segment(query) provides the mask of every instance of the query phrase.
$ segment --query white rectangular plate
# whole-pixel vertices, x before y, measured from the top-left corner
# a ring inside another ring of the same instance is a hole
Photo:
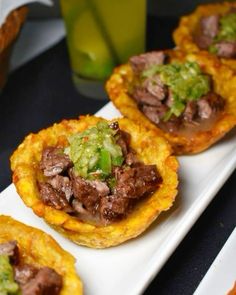
[[[236,253],[236,228],[235,228],[220,252],[216,258],[203,279],[194,294],[195,295],[203,295],[207,294],[222,295],[227,295],[229,291],[233,288],[234,284],[236,281],[236,257],[235,259]]]
[[[136,295],[142,292],[157,273],[200,215],[235,168],[236,164],[236,139],[234,130],[229,136],[210,149],[198,155],[180,157],[180,184],[178,197],[172,209],[167,212],[162,214],[146,232],[139,237],[135,239],[113,248],[101,250],[96,250],[78,246],[69,241],[61,236],[47,225],[43,220],[33,214],[31,210],[25,207],[19,196],[17,194],[13,185],[11,185],[4,191],[0,194],[0,214],[7,214],[25,223],[43,230],[50,234],[58,241],[61,246],[75,256],[77,260],[76,268],[83,281],[86,295],[121,295]],[[96,114],[100,116],[110,119],[121,115],[110,102]]]

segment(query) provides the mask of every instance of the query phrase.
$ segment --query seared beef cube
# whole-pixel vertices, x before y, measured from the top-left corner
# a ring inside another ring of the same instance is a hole
[[[187,103],[183,114],[183,118],[186,122],[190,122],[194,121],[195,118],[197,114],[197,105],[195,101],[190,101],[188,102]]]
[[[154,76],[146,78],[144,81],[142,86],[152,95],[158,99],[159,100],[163,100],[166,96],[167,92],[167,88],[163,83],[159,75],[154,75]],[[153,105],[152,103],[151,105]]]
[[[109,190],[108,186],[104,183],[99,181],[88,181],[80,177],[75,175],[73,171],[70,171],[70,175],[72,182],[73,196],[74,194],[75,200],[76,199],[82,203],[86,210],[93,214],[96,214],[96,212],[99,206],[100,200],[101,197],[109,194]]]
[[[122,150],[122,153],[125,157],[129,151],[129,147],[131,138],[130,134],[122,130],[119,130],[117,134],[118,137],[116,143],[120,146]]]
[[[217,43],[216,42],[215,46],[217,50],[217,55],[224,58],[232,58],[236,56],[236,42],[222,41]]]
[[[50,185],[51,184],[45,183],[39,183],[39,188],[41,199],[45,204],[51,206],[56,209],[58,210],[62,210],[69,213],[73,212],[73,210],[69,204],[64,194],[59,192]]]
[[[23,285],[27,283],[30,280],[35,277],[38,271],[39,270],[35,267],[31,265],[27,264],[22,264],[24,265],[19,265],[14,267],[14,278],[17,283],[21,285]]]
[[[223,110],[225,103],[223,98],[215,93],[211,92],[201,98],[197,103],[198,107],[198,114],[201,119],[207,119],[211,117],[213,113]]]
[[[156,124],[158,124],[168,109],[168,107],[166,105],[162,104],[160,105],[155,107],[153,106],[147,106],[145,105],[141,108],[146,117],[151,121]]]
[[[208,36],[212,38],[214,38],[217,34],[219,30],[219,15],[209,15],[211,16],[202,17],[201,22],[201,27],[203,35]]]
[[[114,194],[121,196],[124,198],[139,198],[145,194],[153,192],[157,189],[159,185],[162,180],[159,174],[155,165],[139,165],[138,167],[125,169],[126,168],[120,168],[116,173],[116,178],[117,184],[114,190]]]
[[[19,263],[19,249],[16,241],[8,241],[10,242],[2,243],[0,245],[0,255],[5,255],[9,256],[10,260],[11,263],[16,265],[17,264]]]
[[[148,91],[147,89],[143,87],[138,86],[136,87],[135,87],[133,92],[132,95],[132,96],[137,103],[143,105],[157,106],[161,105],[161,103],[159,99]]]
[[[42,169],[45,176],[54,176],[64,171],[68,168],[72,166],[72,162],[69,157],[68,155],[64,154],[62,148],[48,147],[43,150],[41,161],[40,164],[40,169]]]
[[[111,195],[109,196],[101,198],[100,211],[101,218],[110,221],[114,221],[123,217],[127,214],[128,208],[129,208],[130,200],[117,195]]]
[[[53,177],[48,179],[47,182],[56,190],[60,193],[64,194],[69,203],[71,198],[73,193],[72,190],[72,185],[70,180],[69,177],[65,177],[60,175],[57,175]]]
[[[125,163],[130,166],[133,165],[140,163],[134,152],[132,152],[132,151],[128,153],[125,159]]]
[[[25,284],[22,287],[22,294],[25,295],[57,295],[59,294],[62,287],[62,278],[57,272],[52,269],[47,267],[44,267],[40,269],[39,270],[35,277],[30,280]]]
[[[147,53],[146,53],[131,57],[129,61],[134,72],[137,74],[151,66],[156,65],[160,65],[164,63],[166,56],[163,51],[155,51]]]
[[[194,37],[194,41],[200,49],[204,49],[207,50],[211,44],[212,44],[213,40],[210,36],[206,36],[201,33],[202,32],[198,33],[198,31],[195,35],[194,33],[193,39]]]

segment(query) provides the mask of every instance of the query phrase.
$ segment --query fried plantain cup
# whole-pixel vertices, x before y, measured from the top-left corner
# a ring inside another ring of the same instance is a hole
[[[129,239],[134,238],[143,232],[157,217],[161,212],[169,209],[174,201],[177,191],[178,180],[177,175],[178,163],[175,157],[171,155],[172,151],[170,146],[164,138],[158,136],[155,131],[146,129],[126,118],[117,119],[121,130],[127,131],[131,136],[131,146],[135,151],[138,158],[146,164],[155,164],[163,180],[159,188],[152,194],[139,201],[130,214],[125,218],[105,226],[93,225],[82,221],[62,211],[53,208],[44,204],[41,200],[37,184],[43,177],[42,173],[39,167],[42,151],[47,146],[68,146],[67,137],[72,134],[81,132],[90,127],[95,125],[103,119],[92,116],[84,116],[77,120],[64,120],[60,123],[41,131],[37,134],[29,134],[11,157],[11,168],[13,172],[13,181],[19,194],[26,205],[32,208],[35,214],[45,219],[46,222],[62,234],[78,244],[96,248],[103,248],[117,245]]]
[[[0,243],[8,242],[12,240],[16,240],[20,251],[20,261],[26,264],[31,264],[36,267],[41,267],[46,266],[53,269],[62,276],[63,284],[60,295],[78,294],[79,295],[83,293],[82,289],[82,284],[79,277],[76,273],[75,266],[75,261],[74,257],[60,247],[59,245],[52,237],[40,230],[24,224],[8,216],[0,215]]]
[[[199,131],[188,134],[172,133],[164,131],[155,124],[150,121],[140,110],[138,105],[129,93],[129,90],[134,81],[134,74],[129,64],[123,65],[115,69],[112,75],[106,84],[106,88],[109,98],[125,117],[135,121],[150,129],[154,129],[160,136],[164,136],[169,142],[171,144],[175,154],[177,155],[198,153],[208,148],[214,143],[224,136],[229,130],[235,126],[236,122],[236,77],[233,70],[221,63],[219,59],[205,52],[186,54],[184,52],[177,50],[166,50],[165,52],[169,58],[170,62],[175,62],[194,61],[198,63],[203,72],[211,76],[213,81],[213,91],[223,97],[225,101],[224,111],[220,112],[216,120],[210,130]]]
[[[226,13],[231,9],[236,9],[236,2],[221,2],[223,3],[218,3],[202,5],[198,6],[192,14],[181,17],[179,24],[176,30],[174,31],[173,36],[175,42],[178,48],[188,53],[194,52],[198,52],[201,50],[194,41],[194,34],[198,28],[201,18],[212,15],[218,14],[222,15]],[[221,62],[227,65],[236,71],[236,58],[221,58]]]

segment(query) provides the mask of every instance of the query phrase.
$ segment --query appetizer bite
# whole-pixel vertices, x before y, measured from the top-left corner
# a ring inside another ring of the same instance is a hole
[[[148,131],[144,128],[127,119],[119,119],[109,122],[103,119],[92,116],[86,116],[76,120],[65,120],[35,134],[29,134],[11,157],[11,167],[13,171],[13,181],[19,194],[27,206],[31,207],[35,213],[64,235],[78,244],[99,248],[107,247],[119,244],[140,234],[154,221],[161,211],[169,210],[174,200],[177,192],[177,172],[178,164],[176,158],[171,155],[171,148],[167,142],[153,131]]]
[[[56,242],[56,241],[47,234],[35,228],[26,225],[15,220],[10,217],[1,215],[0,218],[0,294],[44,295],[57,295],[82,294],[82,284],[75,270],[75,259],[67,252],[62,249]]]
[[[176,44],[179,48],[188,52],[196,52],[200,50],[205,50],[221,58],[223,63],[224,63],[236,70],[236,2],[225,2],[213,4],[202,5],[197,8],[193,13],[187,16],[183,16],[178,27],[175,31],[173,36]]]
[[[189,54],[176,50],[161,51],[151,52],[132,57],[128,64],[116,68],[106,85],[108,96],[123,115],[149,128],[153,129],[168,140],[171,144],[176,154],[189,154],[201,152],[218,140],[236,124],[236,79],[233,71],[223,64],[215,57],[210,55],[206,52],[194,54]]]

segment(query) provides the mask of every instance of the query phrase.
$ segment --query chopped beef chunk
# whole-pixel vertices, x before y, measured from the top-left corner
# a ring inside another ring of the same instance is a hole
[[[134,72],[134,73],[138,74],[145,69],[146,69],[151,66],[156,65],[160,65],[164,63],[166,56],[164,53],[165,52],[158,51],[154,51],[152,52],[146,53],[139,55],[131,57],[129,61]]]
[[[123,217],[128,213],[129,203],[130,205],[130,200],[117,195],[110,195],[101,199],[100,210],[100,214],[102,218],[109,221],[113,221]]]
[[[126,164],[130,166],[137,164],[138,164],[140,163],[138,159],[133,151],[131,151],[126,155],[125,162]]]
[[[58,210],[62,210],[66,212],[71,213],[73,212],[73,210],[69,204],[65,196],[65,194],[61,193],[55,189],[48,183],[39,183],[39,189],[41,198],[43,202],[47,205],[51,206],[56,209]]]
[[[38,271],[34,278],[30,279],[27,283],[22,286],[22,294],[25,295],[58,295],[62,287],[62,277],[56,272],[52,269],[47,267],[43,267]]]
[[[205,36],[210,36],[208,37],[214,38],[217,34],[219,30],[219,15],[212,15],[204,17],[201,20],[201,25],[202,31]]]
[[[72,185],[70,180],[69,177],[58,175],[55,176],[51,178],[48,178],[47,182],[56,190],[60,193],[64,194],[68,202],[70,202],[70,200],[73,194],[72,189]]]
[[[159,100],[163,100],[166,96],[167,92],[167,88],[163,83],[161,80],[160,75],[154,75],[153,77],[149,77],[144,80],[143,85],[143,86],[148,92]]]
[[[35,267],[29,264],[25,264],[21,265],[18,265],[14,267],[14,278],[17,283],[21,285],[23,285],[27,283],[30,280],[35,277],[38,271],[39,270]]]
[[[190,122],[194,121],[195,118],[197,114],[197,103],[194,101],[188,101],[183,114],[183,118],[186,122]]]
[[[208,119],[213,114],[211,113],[215,113],[223,109],[225,104],[225,103],[222,97],[212,92],[211,92],[204,96],[197,102],[198,108],[198,116],[202,119]]]
[[[114,190],[115,194],[119,195],[126,198],[138,198],[142,196],[147,193],[151,193],[151,192],[155,191],[160,183],[161,179],[160,175],[159,175],[155,165],[140,165],[139,167],[129,168],[128,169],[122,168],[118,169],[116,173],[116,178],[117,184]]]
[[[118,137],[116,143],[120,146],[122,150],[122,153],[125,157],[128,154],[129,150],[130,141],[131,139],[130,134],[122,130],[119,130],[117,133]]]
[[[236,42],[224,41],[220,41],[222,42],[219,42],[214,45],[217,49],[217,55],[224,58],[231,58],[236,56]]]
[[[161,118],[163,117],[167,110],[168,109],[166,105],[162,104],[158,105],[160,106],[153,107],[155,106],[151,106],[143,105],[141,108],[141,109],[148,119],[154,123],[157,124],[159,123]]]
[[[149,92],[148,91],[146,88],[138,86],[136,86],[133,91],[132,95],[134,99],[135,99],[138,104],[144,104],[152,106],[159,106],[161,103],[159,99],[155,96]]]
[[[11,263],[17,265],[19,262],[19,249],[17,245],[17,242],[13,240],[5,243],[1,243],[0,246],[0,255],[5,255],[9,256],[10,260]]]
[[[70,174],[70,176],[72,181],[72,185],[73,193],[74,197],[84,205],[85,209],[89,211],[90,213],[95,214],[99,206],[100,198],[109,194],[109,189],[106,183],[96,180],[97,181],[92,181],[86,180],[81,177],[75,175],[73,171],[71,169]]]
[[[72,166],[72,162],[69,157],[68,155],[64,154],[62,148],[48,147],[43,150],[42,157],[40,164],[40,169],[42,169],[44,173],[45,176],[54,176],[61,173],[62,172],[68,168]]]

